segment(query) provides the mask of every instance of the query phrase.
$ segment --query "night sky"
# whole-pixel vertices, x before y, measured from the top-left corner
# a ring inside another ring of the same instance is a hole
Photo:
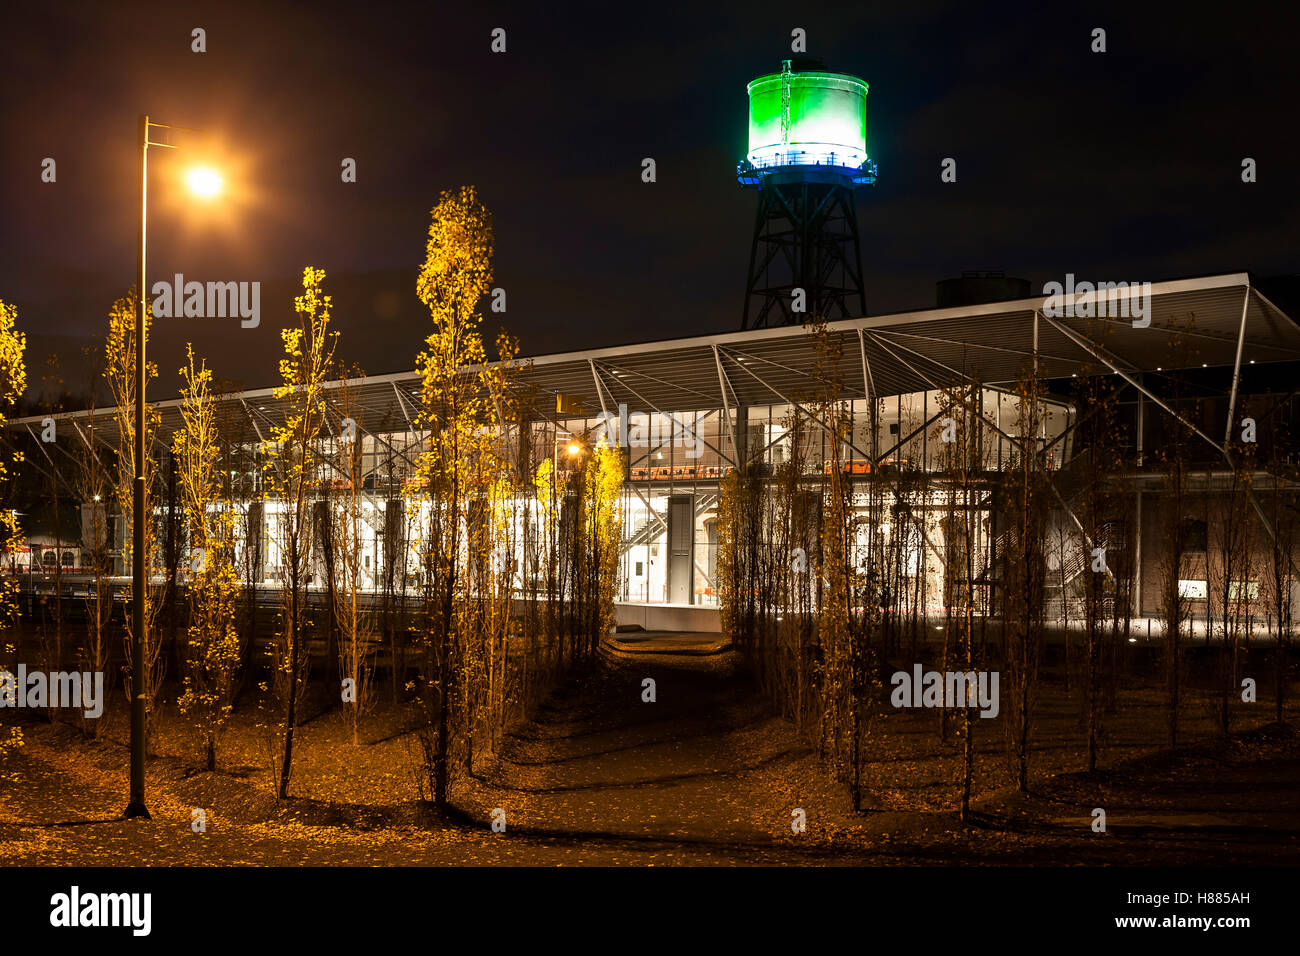
[[[9,4],[0,18],[0,297],[18,306],[38,385],[45,354],[60,354],[69,387],[81,391],[80,347],[104,334],[108,305],[134,282],[137,204],[136,115],[206,130],[230,193],[210,206],[190,202],[177,185],[188,156],[152,149],[149,284],[180,271],[190,279],[262,282],[262,326],[246,331],[233,319],[158,320],[151,346],[165,373],[155,397],[172,392],[185,340],[192,340],[220,376],[254,388],[271,385],[298,277],[306,264],[326,269],[345,358],[374,374],[411,369],[429,320],[413,289],[431,209],[441,190],[473,183],[496,218],[496,281],[509,295],[504,322],[528,355],[738,329],[756,198],[733,178],[746,146],[746,81],[779,68],[795,26],[808,31],[808,55],[868,81],[868,146],[881,178],[858,196],[870,313],[932,307],[935,281],[968,270],[998,269],[1030,279],[1152,280],[1244,270],[1262,277],[1299,272],[1293,236],[1299,205],[1297,15],[1255,4],[1220,9],[1217,16],[1145,14],[1133,4],[986,8],[909,1],[820,8],[801,3],[564,5],[436,4],[49,3]],[[957,158],[958,182],[940,182],[942,158]],[[1090,52],[1092,28],[1106,28],[1108,53]],[[357,159],[358,183],[340,181],[342,158]],[[1258,183],[1241,183],[1242,158],[1258,161]],[[656,158],[658,182],[641,182],[642,158]],[[507,29],[507,53],[492,54],[490,32]],[[206,29],[207,53],[191,53],[192,28]],[[40,182],[43,158],[57,160],[57,183]]]

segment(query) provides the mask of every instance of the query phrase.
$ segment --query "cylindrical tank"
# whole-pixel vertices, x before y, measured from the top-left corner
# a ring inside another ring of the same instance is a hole
[[[782,72],[759,77],[748,84],[749,104],[749,144],[747,159],[757,169],[787,166],[827,166],[857,170],[868,159],[865,129],[867,83],[849,75],[827,72],[821,69],[800,68],[785,61]]]

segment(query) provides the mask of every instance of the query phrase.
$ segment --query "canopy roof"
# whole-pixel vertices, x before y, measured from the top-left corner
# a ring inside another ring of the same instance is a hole
[[[826,325],[826,340],[838,356],[830,365],[842,397],[888,396],[950,386],[966,379],[1007,388],[1033,363],[1036,339],[1040,375],[1051,379],[1118,369],[1126,373],[1236,365],[1239,351],[1242,364],[1300,361],[1300,325],[1252,286],[1246,272],[1150,284],[1150,326],[1135,329],[1130,318],[1053,317],[1045,314],[1045,297],[836,321]],[[538,395],[538,417],[553,418],[556,392],[590,416],[625,402],[631,410],[670,412],[806,400],[827,366],[825,345],[820,348],[805,327],[788,326],[544,355],[521,360],[520,387]],[[345,399],[359,425],[371,433],[409,431],[420,407],[419,373],[412,371],[329,383],[336,415]],[[284,419],[286,400],[275,398],[275,387],[221,395],[222,417],[250,439],[270,435],[269,428]],[[115,443],[114,408],[53,415],[83,430],[98,420],[100,441]],[[164,438],[181,426],[179,398],[154,402]],[[1096,300],[1096,295],[1065,297],[1065,312],[1080,311]],[[42,416],[11,421],[10,428],[39,429]]]

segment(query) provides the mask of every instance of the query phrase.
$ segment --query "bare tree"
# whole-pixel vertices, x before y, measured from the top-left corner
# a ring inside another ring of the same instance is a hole
[[[1182,634],[1189,617],[1188,597],[1182,585],[1183,560],[1188,548],[1189,521],[1185,516],[1187,501],[1188,466],[1185,429],[1176,424],[1172,436],[1160,453],[1164,468],[1164,503],[1166,514],[1163,556],[1160,569],[1161,614],[1164,631],[1164,661],[1168,708],[1167,712],[1168,738],[1171,747],[1177,747],[1182,688]]]
[[[65,643],[65,630],[66,616],[63,573],[70,552],[65,543],[72,535],[64,526],[64,501],[62,493],[62,482],[56,466],[52,466],[47,476],[45,502],[50,509],[55,542],[53,550],[54,560],[51,572],[53,579],[53,592],[47,600],[42,601],[42,615],[38,632],[43,662],[47,671],[54,672],[62,670],[67,650]],[[65,389],[58,355],[53,353],[46,357],[43,379],[47,395],[42,409],[51,414],[61,411],[64,405]],[[47,718],[52,722],[58,717],[58,709],[50,699],[47,708]]]
[[[1268,448],[1266,483],[1261,507],[1271,529],[1265,567],[1268,595],[1272,612],[1275,718],[1279,724],[1285,722],[1285,702],[1288,679],[1288,666],[1293,638],[1292,625],[1294,612],[1292,595],[1296,580],[1294,572],[1297,514],[1300,509],[1300,498],[1296,494],[1293,467],[1288,463],[1293,444],[1290,429],[1278,421],[1274,426]],[[1277,421],[1280,409],[1275,406],[1273,416]]]
[[[863,772],[873,711],[879,702],[880,576],[878,536],[878,510],[873,501],[874,484],[868,493],[866,514],[860,514],[847,453],[853,436],[852,405],[842,397],[846,391],[841,374],[842,340],[829,334],[823,324],[815,323],[808,328],[817,354],[813,377],[817,388],[810,414],[822,424],[822,477],[819,580],[822,584],[818,613],[817,635],[821,658],[819,690],[821,700],[823,749],[837,778],[848,782],[856,811],[862,809],[864,787]],[[858,545],[860,527],[869,535],[869,546],[860,555]]]
[[[267,473],[267,490],[279,503],[277,534],[281,576],[281,629],[272,648],[275,693],[280,709],[280,741],[276,777],[278,798],[287,799],[291,777],[295,731],[309,670],[307,601],[313,497],[324,469],[319,441],[325,424],[324,385],[333,360],[337,334],[330,329],[332,299],[321,290],[325,272],[307,266],[303,274],[303,294],[294,300],[299,325],[281,330],[285,354],[280,363],[281,384],[274,394],[286,403],[285,421],[273,428],[274,446]]]
[[[1088,773],[1096,770],[1102,744],[1104,707],[1106,626],[1111,616],[1110,602],[1117,600],[1114,570],[1110,565],[1122,542],[1117,534],[1118,502],[1114,482],[1120,463],[1120,449],[1123,443],[1122,430],[1115,413],[1119,389],[1113,377],[1091,373],[1080,380],[1079,397],[1087,413],[1078,423],[1078,439],[1084,450],[1075,456],[1074,469],[1081,485],[1077,499],[1077,515],[1084,553],[1083,593],[1084,657],[1084,723],[1086,728]]]
[[[109,314],[109,331],[105,347],[105,375],[117,409],[118,451],[117,479],[114,490],[119,514],[126,518],[124,557],[128,559],[136,520],[144,523],[146,584],[143,658],[146,666],[143,674],[129,673],[131,695],[143,694],[146,704],[146,743],[151,751],[156,737],[156,702],[162,683],[163,668],[162,643],[156,624],[163,588],[156,579],[157,527],[152,515],[157,475],[156,456],[158,413],[152,406],[146,408],[145,434],[137,436],[132,411],[137,398],[134,354],[137,292],[133,290],[129,295],[114,302]],[[133,465],[137,440],[144,445],[144,515],[134,514]],[[125,603],[127,660],[132,661],[131,645],[134,639],[134,599]],[[152,313],[146,300],[144,311],[145,336],[151,327]],[[157,379],[157,364],[147,363],[146,380]]]
[[[1031,369],[1020,375],[1015,388],[1018,407],[1016,430],[1017,448],[1005,475],[1004,490],[1009,526],[1006,535],[1008,542],[1002,562],[1003,619],[1010,698],[1005,727],[1010,741],[1018,788],[1023,792],[1028,792],[1030,744],[1043,638],[1043,621],[1046,575],[1046,515],[1049,503],[1042,471],[1040,382]]]
[[[83,565],[91,580],[84,603],[86,634],[81,653],[81,666],[93,673],[107,673],[111,648],[110,633],[113,604],[110,549],[111,535],[108,503],[113,491],[113,478],[108,465],[101,457],[95,446],[97,423],[97,401],[95,380],[103,376],[102,350],[89,347],[83,350],[91,371],[92,379],[88,392],[89,405],[87,419],[75,457],[74,484],[77,496],[81,503],[83,552],[85,556]],[[93,736],[98,733],[99,722],[83,717],[83,730]]]
[[[946,615],[943,669],[950,672],[954,664],[970,677],[977,661],[976,616],[976,554],[979,543],[979,521],[986,463],[983,446],[982,391],[977,381],[942,390],[940,400],[944,415],[937,430],[943,481],[946,486],[944,529],[944,582]],[[960,789],[960,816],[963,822],[969,821],[975,766],[975,734],[974,701],[967,698],[954,710],[962,749]]]
[[[764,531],[762,519],[763,482],[758,467],[743,463],[731,471],[721,480],[718,510],[718,561],[719,603],[722,631],[731,637],[742,659],[751,670],[757,670],[759,598],[765,582],[760,555]]]
[[[187,347],[187,365],[181,369],[183,383],[181,409],[183,426],[174,437],[173,451],[190,555],[186,573],[188,588],[189,616],[180,711],[193,719],[202,738],[207,770],[216,770],[217,742],[232,712],[235,677],[240,661],[240,641],[236,620],[240,584],[235,559],[236,518],[224,487],[214,399],[210,389],[211,373],[202,361],[196,366],[192,347]]]
[[[1230,732],[1231,702],[1237,691],[1239,665],[1243,635],[1251,600],[1252,554],[1252,529],[1255,519],[1250,506],[1255,465],[1255,442],[1242,443],[1235,434],[1229,441],[1227,450],[1230,464],[1226,494],[1216,497],[1214,530],[1216,560],[1207,570],[1208,606],[1218,600],[1221,643],[1219,657],[1218,721],[1220,732],[1225,736]],[[1207,619],[1207,640],[1211,628]]]
[[[338,637],[334,648],[344,691],[342,697],[347,706],[353,744],[358,744],[360,719],[370,705],[373,693],[371,651],[375,636],[373,614],[363,603],[363,594],[369,590],[376,575],[368,563],[364,548],[365,530],[375,526],[375,511],[365,499],[363,489],[367,475],[365,464],[364,412],[357,399],[357,388],[352,384],[363,377],[361,370],[353,368],[347,376],[345,384],[337,390],[336,408],[341,418],[339,433],[334,449],[335,467],[341,486],[330,498],[327,552],[324,556],[328,569],[326,585],[330,592],[332,613]]]

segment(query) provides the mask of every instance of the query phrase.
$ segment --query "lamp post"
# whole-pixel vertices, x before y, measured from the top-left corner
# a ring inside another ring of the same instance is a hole
[[[135,328],[135,372],[136,376],[135,437],[133,469],[132,560],[133,632],[130,731],[130,795],[124,818],[150,817],[145,801],[146,706],[144,672],[146,667],[145,640],[146,623],[145,506],[145,407],[146,367],[145,356],[146,262],[149,120],[147,115],[140,115],[138,137],[140,152],[140,197],[137,275],[137,310]]]
[[[132,668],[130,726],[130,794],[124,818],[150,818],[145,799],[146,720],[145,670],[147,665],[145,650],[147,591],[145,514],[146,492],[145,462],[146,392],[146,283],[148,150],[151,145],[171,149],[178,148],[172,144],[149,141],[150,128],[190,129],[150,122],[148,114],[139,116],[138,141],[140,152],[140,200],[138,230],[137,297],[134,350],[136,386],[134,417],[132,545]],[[191,174],[189,182],[192,190],[203,196],[213,196],[220,188],[221,179],[210,171],[202,170]]]

